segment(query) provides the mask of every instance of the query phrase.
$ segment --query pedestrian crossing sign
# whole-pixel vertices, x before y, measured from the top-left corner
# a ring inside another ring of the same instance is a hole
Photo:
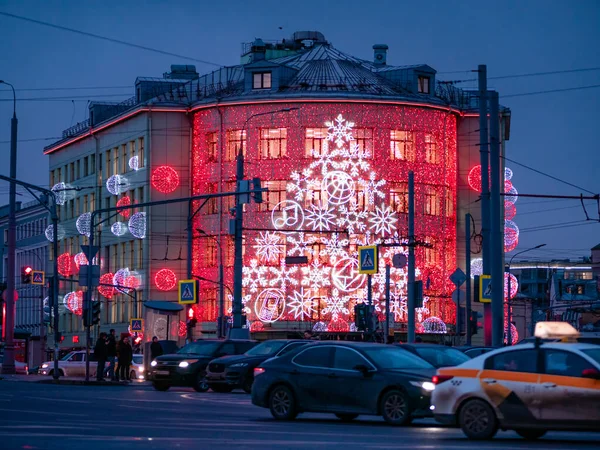
[[[34,285],[44,285],[45,283],[45,272],[43,271],[34,271],[36,270],[32,271],[32,279],[31,284]]]
[[[358,246],[359,273],[364,274],[373,274],[377,273],[378,269],[378,257],[377,246]]]
[[[130,331],[133,332],[143,332],[143,319],[139,318],[132,318],[130,321]]]
[[[193,304],[197,303],[197,280],[179,280],[178,299],[179,304]]]

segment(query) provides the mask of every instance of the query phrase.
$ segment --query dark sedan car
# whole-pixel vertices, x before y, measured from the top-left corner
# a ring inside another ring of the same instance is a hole
[[[436,368],[454,366],[461,364],[471,359],[471,358],[464,353],[454,348],[441,345],[431,344],[402,344],[397,346],[399,348],[418,356],[426,361]]]
[[[242,355],[233,355],[221,357],[210,362],[207,369],[206,378],[209,388],[216,392],[229,392],[236,388],[241,388],[248,393],[250,393],[254,379],[253,372],[255,367],[272,357],[281,356],[288,352],[301,346],[307,344],[307,340],[270,340],[262,343],[251,349]]]
[[[189,386],[200,392],[206,392],[209,388],[205,379],[206,367],[211,360],[222,356],[243,354],[257,344],[255,341],[245,340],[199,340],[187,344],[176,353],[160,356],[151,362],[151,369],[149,374],[152,380],[154,389],[161,391],[166,391],[172,386]]]
[[[274,418],[280,420],[292,420],[300,412],[330,412],[345,421],[352,420],[361,414],[383,416],[386,422],[395,425],[409,424],[412,418],[430,416],[430,395],[435,387],[431,380],[435,370],[429,363],[410,353],[393,346],[371,343],[349,342],[331,342],[323,341],[309,344],[282,356],[268,360],[254,370],[255,381],[252,390],[252,401],[254,405],[269,408]]]

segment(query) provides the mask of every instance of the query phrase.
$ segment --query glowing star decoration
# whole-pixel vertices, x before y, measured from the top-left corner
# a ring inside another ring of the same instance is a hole
[[[353,234],[366,231],[367,226],[366,221],[368,217],[368,211],[360,209],[353,199],[348,205],[342,205],[339,210],[340,216],[337,220],[337,225],[342,228],[345,228],[349,234]]]
[[[340,314],[350,314],[347,306],[349,298],[345,296],[340,296],[338,289],[333,289],[332,295],[326,298],[326,307],[322,311],[323,314],[330,314],[336,317]]]
[[[282,245],[280,242],[280,237],[278,234],[266,231],[268,232],[261,232],[260,237],[256,239],[256,243],[254,247],[259,258],[263,262],[275,261],[282,251]]]
[[[320,256],[328,256],[331,263],[335,263],[338,259],[344,257],[346,254],[346,250],[349,244],[349,239],[340,239],[338,233],[332,233],[330,238],[323,239],[323,243],[325,244],[325,248],[320,252]],[[288,242],[290,239],[288,236]]]
[[[302,286],[299,291],[294,291],[292,296],[288,296],[288,303],[287,303],[290,313],[295,320],[304,320],[311,317],[311,314],[317,312],[314,307],[316,302],[309,288],[306,292]]]
[[[80,267],[80,266],[87,265],[89,264],[88,260],[86,256],[83,252],[80,252],[75,255],[73,259],[75,264],[77,268],[78,271]]]
[[[91,212],[87,212],[80,215],[76,222],[76,227],[79,233],[80,234],[89,237],[91,230]]]
[[[431,317],[422,322],[423,330],[424,333],[437,334],[447,334],[447,329],[446,324],[440,319],[436,317]]]
[[[132,156],[129,160],[128,162],[129,168],[135,171],[139,170],[139,157],[137,156]]]
[[[120,237],[126,234],[128,230],[128,226],[125,223],[118,221],[111,225],[111,232],[116,236]]]
[[[142,239],[146,237],[146,212],[139,212],[134,214],[133,214],[129,220],[128,225],[129,230],[132,235],[138,239]]]
[[[307,286],[313,289],[319,289],[323,287],[331,285],[330,277],[331,267],[323,266],[316,257],[308,267],[302,267],[301,271],[304,275],[301,282],[302,286]]]
[[[508,282],[509,276],[511,281],[510,292],[510,298],[513,299],[516,295],[518,291],[518,286],[519,286],[517,278],[512,274],[505,272],[504,275],[504,299],[507,299],[508,293]]]
[[[130,290],[127,286],[127,279],[130,275],[130,271],[127,267],[123,269],[120,269],[114,274],[113,279],[113,285],[115,285],[115,290],[120,293],[128,294]]]
[[[67,252],[66,252],[58,256],[57,260],[58,270],[59,274],[63,276],[68,277],[74,274],[76,270],[75,264],[72,256]]]
[[[258,294],[255,301],[254,310],[257,317],[260,321],[269,323],[276,322],[283,315],[286,305],[284,292],[278,289],[268,288]]]
[[[64,303],[66,308],[73,314],[81,316],[83,311],[83,291],[73,291],[66,294],[64,298]]]
[[[72,186],[68,184],[63,182],[59,182],[50,189],[54,192],[55,196],[55,200],[57,205],[64,205],[67,201],[75,197],[75,192]]]
[[[107,179],[106,183],[106,187],[109,192],[114,195],[118,195],[125,192],[129,189],[129,183],[126,177],[116,174],[118,175],[113,175]]]
[[[155,168],[152,174],[151,181],[153,187],[160,192],[165,194],[170,193],[176,190],[180,183],[179,175],[178,175],[177,171],[170,166],[165,165]]]
[[[242,285],[249,288],[250,292],[254,293],[261,287],[266,287],[268,282],[266,276],[268,271],[266,267],[258,265],[258,260],[254,259],[250,261],[250,266],[243,267],[243,276]]]
[[[107,299],[111,299],[114,295],[116,289],[112,286],[113,284],[114,274],[109,272],[104,274],[100,276],[100,284],[97,289],[99,293]]]
[[[330,230],[331,226],[335,225],[335,215],[333,212],[333,208],[324,207],[317,205],[311,205],[308,210],[307,214],[306,219],[307,226],[311,228],[316,231]]]
[[[315,237],[311,236],[307,238],[306,237],[305,233],[301,232],[296,235],[298,236],[290,235],[287,236],[287,243],[291,245],[291,249],[288,245],[287,256],[311,256],[315,254],[315,249],[314,251],[313,245],[317,242]]]
[[[471,260],[471,278],[474,278],[475,276],[479,276],[483,274],[483,259],[481,258],[475,258]]]
[[[131,201],[130,197],[126,196],[123,197],[117,201],[116,206],[117,207],[129,206],[131,205]],[[120,209],[116,211],[124,218],[127,219],[130,217],[131,211],[130,209]]]
[[[170,269],[165,268],[160,270],[155,274],[154,281],[155,285],[159,290],[164,291],[168,291],[172,290],[176,287],[177,283],[177,277],[174,271]]]
[[[273,267],[269,267],[269,271],[274,277],[270,279],[269,284],[271,287],[275,286],[285,291],[288,284],[294,285],[298,285],[298,280],[294,278],[294,274],[298,271],[298,266],[293,266],[289,268],[286,266],[285,259],[280,260],[280,268]]]
[[[390,207],[382,204],[376,207],[375,211],[371,211],[369,222],[371,223],[370,227],[375,234],[387,235],[392,233],[396,228],[397,219],[396,214]]]
[[[53,225],[49,225],[45,230],[45,235],[48,241],[53,242],[54,236],[54,227]],[[57,226],[57,240],[59,241],[65,238],[65,231],[63,226],[59,224]]]

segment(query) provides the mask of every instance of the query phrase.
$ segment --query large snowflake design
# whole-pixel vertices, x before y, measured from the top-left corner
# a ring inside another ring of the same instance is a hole
[[[268,232],[260,233],[260,237],[256,238],[256,243],[253,247],[257,250],[257,254],[261,261],[266,262],[275,261],[282,251],[282,245],[280,242],[280,237],[274,232]]]
[[[297,234],[297,238],[290,234],[287,238],[287,242],[293,246],[286,251],[289,256],[310,256],[314,255],[315,251],[313,246],[316,242],[316,238],[314,236],[310,236],[306,237],[305,233],[301,232]]]
[[[340,297],[338,288],[333,290],[333,291],[331,296],[327,297],[326,302],[327,306],[322,310],[323,314],[330,314],[333,316],[340,314],[349,314],[349,311],[346,305],[347,305],[349,298],[345,296]]]
[[[266,276],[267,272],[267,268],[263,266],[259,266],[258,260],[252,259],[249,266],[243,267],[242,271],[243,273],[242,285],[249,288],[251,293],[257,292],[259,287],[265,287],[267,284]]]
[[[341,205],[339,209],[340,217],[337,218],[337,225],[346,229],[349,234],[353,234],[365,231],[366,227],[365,221],[368,216],[368,212],[365,210],[359,209],[355,201],[352,200],[349,205]]]
[[[347,257],[347,248],[349,244],[349,239],[340,239],[338,233],[334,233],[328,238],[322,238],[322,242],[325,244],[325,248],[320,251],[320,256],[328,256],[331,264],[335,263],[339,259]]]
[[[303,278],[301,282],[302,286],[308,286],[313,289],[317,290],[323,287],[332,285],[330,279],[331,268],[321,264],[316,257],[308,267],[302,267]]]
[[[295,171],[291,174],[291,178],[293,182],[288,183],[286,188],[288,192],[294,193],[294,197],[296,201],[300,201],[304,200],[306,196],[310,193],[312,181],[311,183],[310,176],[312,175],[312,171],[310,168],[306,168],[299,172]]]
[[[358,177],[360,172],[368,170],[370,166],[367,160],[370,155],[368,151],[360,149],[359,145],[355,143],[351,143],[349,149],[344,149],[340,150],[340,154],[344,159],[339,165],[340,168],[348,172],[352,177]]]
[[[311,317],[311,313],[316,312],[314,307],[316,302],[312,295],[310,288],[306,292],[302,286],[299,291],[294,291],[292,296],[288,296],[288,305],[291,314],[293,314],[294,319],[304,320],[305,316],[309,318]]]
[[[376,176],[375,172],[371,172],[368,181],[362,180],[360,182],[363,186],[366,197],[367,195],[367,200],[370,205],[374,204],[376,195],[380,199],[385,199],[385,194],[379,188],[385,185],[386,181],[384,180],[376,180]]]
[[[346,141],[350,142],[355,139],[352,134],[352,129],[355,123],[347,121],[343,118],[342,114],[340,114],[336,117],[334,122],[330,121],[326,122],[326,126],[328,127],[328,134],[327,139],[334,142],[338,148],[341,148]]]
[[[270,287],[276,287],[280,289],[285,292],[286,288],[288,284],[294,285],[298,285],[298,280],[294,276],[298,271],[298,266],[286,267],[285,259],[281,259],[279,268],[275,267],[269,267],[269,271],[273,276],[269,283]]]
[[[397,217],[395,212],[388,206],[382,203],[381,205],[376,207],[375,210],[370,212],[370,229],[374,231],[375,234],[380,234],[384,235],[392,233],[396,229]]]
[[[306,217],[307,225],[316,231],[330,230],[331,226],[335,225],[335,220],[336,216],[333,212],[333,208],[330,208],[326,206],[315,205],[311,205],[308,209],[307,215]]]

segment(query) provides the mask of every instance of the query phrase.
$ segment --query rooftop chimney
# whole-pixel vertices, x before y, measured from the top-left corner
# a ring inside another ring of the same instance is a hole
[[[373,44],[374,56],[374,65],[379,66],[384,66],[386,65],[388,45],[384,44],[375,44],[374,46]]]
[[[262,39],[258,38],[253,42],[251,49],[252,57],[252,62],[260,61],[261,60],[265,60],[266,56],[266,45],[263,41]]]

